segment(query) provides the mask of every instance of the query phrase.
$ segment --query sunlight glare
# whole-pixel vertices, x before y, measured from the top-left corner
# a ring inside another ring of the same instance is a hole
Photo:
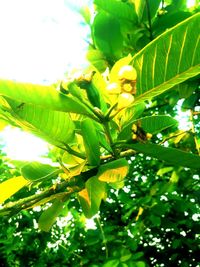
[[[196,1],[197,0],[188,0],[187,3],[187,8],[193,7],[195,5]]]
[[[71,10],[63,1],[47,0],[40,1],[12,0],[0,1],[0,29],[1,33],[0,54],[0,77],[4,78],[36,83],[45,82],[54,82],[63,77],[64,72],[68,69],[85,64],[85,53],[83,52],[86,48],[87,44],[84,40],[88,31],[87,27],[81,26],[82,17]]]
[[[0,133],[0,136],[3,141],[5,145],[2,150],[6,153],[7,156],[13,160],[37,161],[44,162],[42,163],[47,163],[48,159],[43,158],[41,157],[47,155],[48,151],[48,147],[47,143],[31,134],[24,132],[17,128],[6,127],[4,131]]]

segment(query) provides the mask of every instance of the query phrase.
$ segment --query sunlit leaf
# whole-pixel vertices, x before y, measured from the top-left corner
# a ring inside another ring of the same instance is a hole
[[[105,164],[100,166],[97,176],[100,181],[108,182],[112,183],[119,182],[123,181],[123,180],[126,176],[128,174],[129,166],[128,162],[124,159],[123,158]]]
[[[11,108],[6,112],[9,112],[12,117],[13,124],[18,126],[25,130],[27,130],[38,136],[55,145],[62,146],[73,140],[74,136],[74,131],[75,127],[73,122],[69,114],[62,112],[40,107],[41,106],[27,104],[25,103],[20,104],[20,103],[7,98],[7,101]]]
[[[45,108],[53,110],[68,112],[83,114],[87,115],[91,115],[92,113],[88,108],[76,99],[71,96],[67,96],[58,92],[53,86],[41,85],[26,83],[16,82],[8,80],[0,80],[0,95],[8,97],[21,103],[36,105]]]
[[[17,192],[22,188],[30,182],[28,181],[21,176],[19,176],[7,180],[0,184],[0,203],[2,203]]]
[[[44,179],[51,179],[56,178],[61,171],[61,170],[52,166],[47,164],[43,164],[39,162],[31,162],[27,164],[23,166],[22,165],[21,172],[22,176],[26,179],[32,181],[41,181]]]
[[[137,81],[137,92],[134,104],[146,100],[150,99],[168,90],[178,84],[200,73],[200,44],[199,40],[200,22],[200,14],[197,13],[169,30],[165,32],[145,47],[133,57],[133,66],[136,68],[138,76]]]

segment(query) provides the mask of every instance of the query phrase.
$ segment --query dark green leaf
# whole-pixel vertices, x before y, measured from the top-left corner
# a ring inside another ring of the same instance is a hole
[[[200,156],[182,151],[177,149],[165,147],[159,145],[147,143],[147,144],[138,143],[136,144],[132,144],[128,145],[128,147],[136,150],[137,151],[145,154],[158,159],[163,160],[173,165],[178,166],[182,166],[195,169],[200,169]]]

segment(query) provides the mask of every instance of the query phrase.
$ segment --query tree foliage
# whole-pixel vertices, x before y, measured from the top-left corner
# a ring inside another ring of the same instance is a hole
[[[199,146],[199,97],[200,45],[199,41],[200,19],[198,5],[191,10],[186,7],[186,1],[140,1],[94,0],[95,16],[91,20],[88,8],[80,11],[91,29],[91,39],[87,55],[90,65],[78,76],[67,75],[66,80],[56,85],[49,86],[21,83],[0,79],[0,117],[3,125],[9,124],[32,133],[49,142],[50,146],[49,157],[53,164],[44,164],[37,162],[8,161],[12,167],[5,162],[5,156],[1,154],[1,168],[0,201],[2,205],[0,210],[2,230],[0,237],[0,249],[3,266],[67,266],[125,266],[197,266],[198,260],[199,172],[200,167]],[[178,112],[177,105],[189,113],[190,129],[184,131],[179,129],[179,123],[176,119]],[[86,219],[93,218],[96,225],[95,229],[85,229]]]

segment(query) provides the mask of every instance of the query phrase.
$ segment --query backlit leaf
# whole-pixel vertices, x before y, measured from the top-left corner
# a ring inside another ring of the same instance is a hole
[[[8,111],[12,117],[13,124],[18,126],[25,130],[27,130],[51,143],[55,145],[62,146],[72,140],[74,136],[74,131],[75,127],[73,122],[68,113],[66,113],[49,109],[40,107],[41,106],[27,104],[25,103],[20,104],[20,103],[7,98],[7,102],[10,106],[10,110]]]
[[[138,76],[137,81],[137,92],[135,100],[133,104],[135,105],[139,102],[150,99],[168,90],[178,84],[186,80],[199,74],[200,72],[200,43],[199,39],[200,25],[200,14],[197,13],[159,36],[145,47],[133,57],[133,66],[136,68]]]
[[[0,80],[0,95],[8,97],[12,99],[20,102],[39,106],[45,108],[53,110],[83,114],[88,115],[92,113],[88,108],[76,99],[71,96],[69,96],[59,93],[53,86],[41,85],[26,83],[16,82],[8,80]]]
[[[44,179],[51,179],[56,178],[61,171],[61,170],[52,166],[47,164],[43,164],[39,162],[30,162],[22,167],[21,169],[21,173],[24,178],[31,181],[35,181],[39,180],[40,181]]]
[[[128,162],[124,159],[123,158],[105,164],[101,166],[100,167],[97,176],[100,181],[108,182],[112,183],[119,182],[123,181],[127,174],[128,174],[129,166]]]
[[[30,182],[28,181],[21,176],[17,176],[19,177],[16,177],[9,179],[5,181],[0,184],[0,203],[2,203],[17,192],[22,188]]]

